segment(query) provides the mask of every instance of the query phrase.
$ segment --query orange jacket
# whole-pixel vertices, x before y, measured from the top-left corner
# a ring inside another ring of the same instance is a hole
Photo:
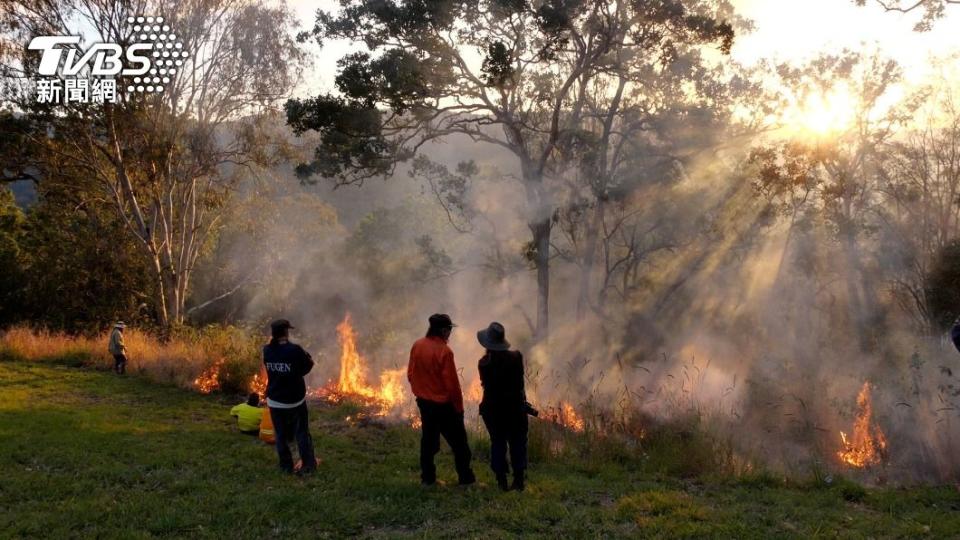
[[[464,413],[463,398],[459,380],[454,361],[454,354],[443,339],[436,337],[425,337],[416,341],[411,350],[408,368],[408,379],[411,385],[412,392],[416,397],[439,403],[452,403],[458,412]]]

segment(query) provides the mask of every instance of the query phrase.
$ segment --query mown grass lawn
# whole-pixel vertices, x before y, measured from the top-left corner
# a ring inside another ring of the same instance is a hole
[[[315,407],[311,410],[315,444],[323,462],[317,475],[304,479],[281,475],[276,469],[273,449],[238,433],[228,415],[229,401],[150,383],[142,379],[56,365],[0,362],[0,536],[5,537],[303,537],[423,537],[428,538],[593,537],[779,538],[960,537],[960,493],[950,487],[863,490],[846,481],[822,488],[802,483],[787,484],[765,477],[724,480],[683,480],[655,473],[629,462],[601,463],[573,457],[532,464],[527,492],[498,492],[480,449],[476,465],[480,485],[467,489],[456,487],[450,455],[445,450],[438,459],[443,486],[423,489],[418,483],[416,431],[403,427],[354,426],[344,420],[348,407]]]

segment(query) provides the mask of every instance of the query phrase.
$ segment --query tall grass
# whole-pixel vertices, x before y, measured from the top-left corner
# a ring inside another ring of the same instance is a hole
[[[615,411],[600,404],[600,399],[589,399],[575,406],[581,418],[577,430],[562,421],[550,420],[551,410],[554,417],[559,406],[544,405],[541,411],[543,418],[530,420],[529,456],[532,463],[572,460],[588,468],[599,468],[611,463],[627,464],[653,472],[683,477],[693,477],[711,474],[740,475],[733,462],[731,445],[707,428],[712,418],[699,408],[686,408],[686,413],[670,420],[658,419],[643,413],[636,407],[622,407]],[[260,339],[242,328],[213,326],[201,329],[182,329],[169,339],[163,341],[153,334],[129,327],[123,336],[128,350],[128,373],[145,377],[154,381],[198,391],[195,380],[217,363],[220,367],[217,376],[220,391],[226,393],[244,393],[249,391],[251,378],[258,372]],[[109,333],[93,336],[71,335],[18,325],[0,334],[0,360],[49,362],[107,370],[113,367],[114,360],[107,350]],[[478,453],[486,454],[490,448],[480,418],[473,417],[469,422]]]
[[[194,382],[199,375],[221,359],[224,363],[218,375],[221,391],[235,393],[245,393],[259,365],[259,339],[243,329],[232,327],[210,327],[199,330],[182,331],[165,341],[150,333],[132,328],[125,329],[124,338],[128,358],[127,373],[145,377],[158,382],[195,390]],[[22,326],[16,326],[0,333],[0,360],[12,360],[62,363],[78,367],[82,366],[105,370],[113,368],[114,360],[107,350],[109,332],[94,336],[73,335]]]

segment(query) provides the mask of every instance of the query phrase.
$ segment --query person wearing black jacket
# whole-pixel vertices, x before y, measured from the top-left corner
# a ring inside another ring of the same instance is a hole
[[[306,387],[304,376],[310,372],[314,365],[312,358],[302,347],[289,341],[289,330],[294,328],[287,320],[281,319],[271,323],[272,340],[263,349],[263,361],[268,380],[266,392],[267,402],[274,427],[276,444],[280,467],[284,472],[293,473],[294,466],[290,449],[286,441],[296,438],[302,464],[301,475],[315,471],[316,463],[312,440],[309,430],[308,410],[306,404]]]
[[[480,413],[489,434],[491,442],[491,466],[500,488],[505,491],[509,489],[507,482],[508,465],[507,460],[508,446],[513,473],[512,489],[522,491],[525,486],[525,472],[527,464],[527,434],[528,428],[523,359],[521,352],[511,350],[505,336],[505,328],[499,323],[493,322],[485,329],[478,331],[477,338],[487,352],[479,362],[479,371],[483,392],[480,408]]]

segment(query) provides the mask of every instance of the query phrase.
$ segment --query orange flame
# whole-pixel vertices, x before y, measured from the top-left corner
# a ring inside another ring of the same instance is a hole
[[[483,394],[482,385],[479,377],[475,377],[471,382],[467,389],[465,395],[465,399],[470,402],[474,402],[478,403],[482,400]]]
[[[842,462],[852,467],[863,468],[879,464],[885,458],[887,442],[884,434],[878,425],[872,421],[872,406],[869,382],[865,382],[857,396],[858,413],[854,423],[852,437],[848,438],[845,432],[840,432],[842,448],[837,454]]]
[[[221,358],[201,373],[194,381],[194,385],[202,394],[207,394],[220,388],[219,373],[226,359]]]
[[[262,399],[265,395],[267,384],[267,379],[264,373],[261,371],[256,374],[251,380],[249,387],[249,392],[258,394]]]
[[[333,401],[338,401],[346,397],[359,398],[364,401],[370,402],[378,407],[378,415],[385,416],[404,402],[403,382],[406,370],[401,368],[381,372],[379,389],[367,383],[367,368],[366,361],[358,351],[356,343],[357,334],[351,323],[349,312],[337,327],[338,339],[341,348],[339,377],[336,382],[311,394]]]
[[[585,421],[576,411],[574,407],[569,402],[561,402],[558,408],[549,407],[543,416],[543,419],[557,424],[578,433],[585,431]]]
[[[348,312],[343,320],[337,327],[338,341],[341,347],[339,379],[337,385],[337,391],[343,394],[356,395],[368,398],[373,398],[377,397],[377,391],[366,384],[366,366],[356,347],[356,333],[351,324],[351,318]]]

